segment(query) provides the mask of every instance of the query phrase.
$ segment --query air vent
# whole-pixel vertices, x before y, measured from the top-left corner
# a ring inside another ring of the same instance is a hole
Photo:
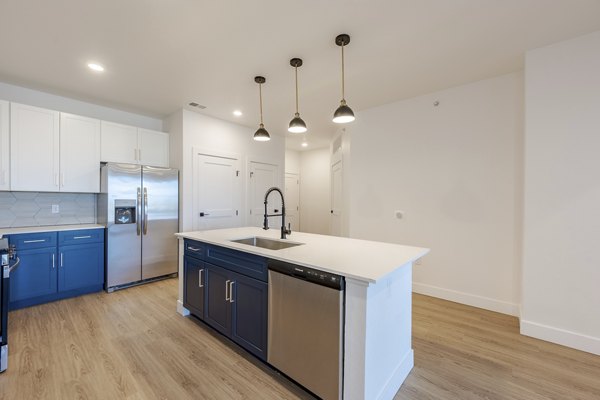
[[[192,107],[194,107],[200,109],[206,109],[206,106],[199,104],[195,102],[191,102],[187,104]]]

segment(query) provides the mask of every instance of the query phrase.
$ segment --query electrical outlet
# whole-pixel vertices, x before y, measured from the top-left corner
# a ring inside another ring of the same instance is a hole
[[[53,214],[61,212],[60,211],[60,209],[58,204],[53,204],[52,207],[52,212]]]

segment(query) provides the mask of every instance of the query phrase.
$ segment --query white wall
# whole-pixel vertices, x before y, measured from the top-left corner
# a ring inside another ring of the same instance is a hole
[[[163,127],[162,120],[113,108],[106,107],[91,103],[51,94],[5,83],[0,82],[0,99],[69,113],[140,127],[148,129],[162,131]]]
[[[600,32],[528,52],[526,58],[525,212],[524,223],[523,294],[521,333],[595,353],[600,355],[600,253],[598,249],[600,242]]]
[[[329,148],[322,148],[313,150],[300,152],[300,196],[301,220],[300,225],[303,232],[326,234],[330,234],[330,152]]]
[[[285,173],[300,174],[300,152],[294,150],[290,150],[286,149],[285,152]]]
[[[185,231],[193,230],[193,148],[198,148],[220,154],[228,154],[240,156],[244,187],[247,182],[247,164],[249,160],[257,160],[263,162],[275,164],[280,166],[280,182],[278,186],[283,187],[285,162],[285,141],[283,137],[271,133],[271,140],[267,142],[257,142],[253,140],[254,129],[186,110],[179,110],[165,120],[165,124],[173,134],[170,145],[182,146],[178,149],[171,149],[171,165],[180,165],[180,200],[181,204],[180,211],[180,230]],[[246,196],[244,191],[242,209],[246,209]],[[246,213],[242,213],[243,217],[247,217]],[[247,223],[244,218],[243,224]]]
[[[352,151],[352,172],[350,176],[350,235],[354,237],[426,247],[433,249],[414,269],[414,291],[514,315],[518,314],[520,275],[521,212],[522,204],[523,76],[518,72],[359,112],[356,121],[346,128],[351,133]],[[395,219],[395,210],[404,211],[403,219]],[[436,108],[433,101],[440,101]]]

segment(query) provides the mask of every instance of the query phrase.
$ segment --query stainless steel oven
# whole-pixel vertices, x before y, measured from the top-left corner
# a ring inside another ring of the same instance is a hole
[[[19,265],[19,260],[14,251],[10,249],[8,238],[0,238],[0,264],[1,272],[0,295],[0,372],[7,370],[8,358],[8,317],[9,295],[9,286],[10,272]],[[11,264],[11,260],[13,260],[12,266]]]

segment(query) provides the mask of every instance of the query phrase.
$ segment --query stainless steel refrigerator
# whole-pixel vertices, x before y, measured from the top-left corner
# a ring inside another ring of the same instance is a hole
[[[126,164],[107,163],[101,167],[101,193],[98,198],[98,222],[106,226],[105,248],[106,276],[105,289],[110,292],[116,289],[175,274],[178,267],[178,243],[174,235],[178,230],[178,170],[174,169]]]

